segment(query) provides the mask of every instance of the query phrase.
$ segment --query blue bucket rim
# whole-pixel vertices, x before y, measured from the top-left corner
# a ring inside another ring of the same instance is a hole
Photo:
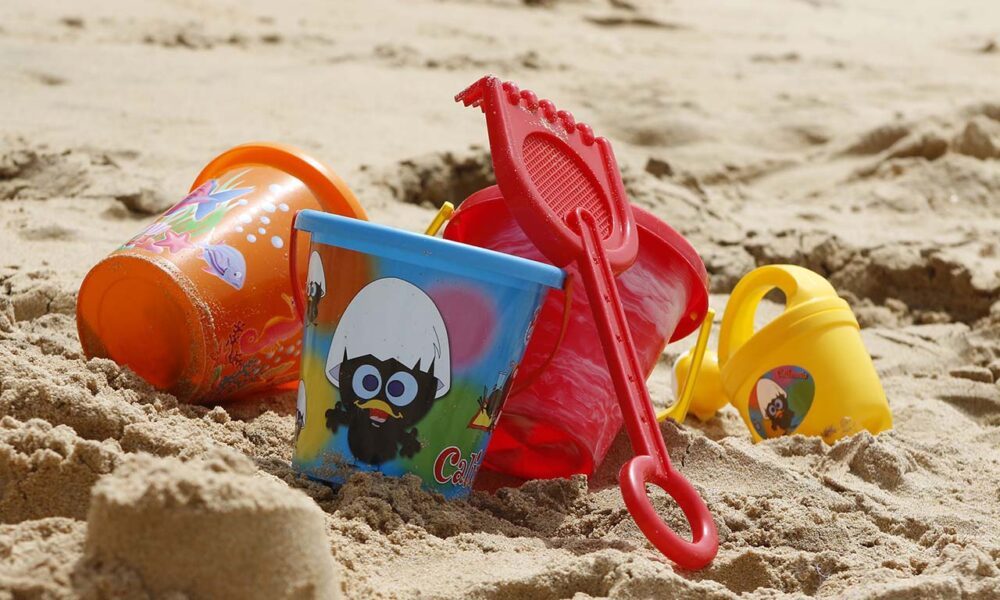
[[[309,232],[315,242],[388,258],[427,266],[464,276],[494,282],[512,284],[527,282],[562,289],[566,273],[560,268],[540,262],[440,238],[399,229],[355,218],[307,209],[297,212],[293,224],[293,229]]]

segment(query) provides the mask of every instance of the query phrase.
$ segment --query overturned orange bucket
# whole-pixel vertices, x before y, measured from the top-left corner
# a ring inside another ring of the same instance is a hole
[[[327,167],[291,147],[256,142],[231,148],[210,162],[197,177],[189,194],[137,235],[110,254],[90,271],[80,287],[77,305],[77,324],[82,347],[88,357],[106,357],[130,368],[154,386],[188,401],[207,402],[250,393],[297,378],[301,324],[294,310],[289,287],[289,233],[297,210],[314,209],[366,220],[365,212],[344,182]],[[304,286],[308,248],[296,251]]]

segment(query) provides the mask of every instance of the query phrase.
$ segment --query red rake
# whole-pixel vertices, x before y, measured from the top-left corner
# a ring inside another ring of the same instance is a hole
[[[514,217],[538,249],[558,267],[575,261],[580,269],[635,456],[622,467],[618,477],[625,504],[645,536],[667,557],[686,569],[704,568],[714,557],[718,548],[717,530],[708,509],[692,485],[672,467],[654,412],[613,276],[631,266],[638,252],[636,226],[611,146],[605,138],[595,137],[591,128],[527,90],[519,90],[516,85],[487,75],[455,97],[466,106],[480,106],[486,116],[496,180]],[[647,495],[646,483],[658,485],[674,498],[691,526],[692,542],[679,537],[657,514]]]

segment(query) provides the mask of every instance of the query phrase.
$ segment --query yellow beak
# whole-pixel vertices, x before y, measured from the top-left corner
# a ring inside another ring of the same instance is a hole
[[[398,413],[387,403],[378,399],[372,399],[360,404],[355,403],[359,408],[369,410],[376,409],[386,413],[393,418],[397,419],[401,419],[402,415]]]

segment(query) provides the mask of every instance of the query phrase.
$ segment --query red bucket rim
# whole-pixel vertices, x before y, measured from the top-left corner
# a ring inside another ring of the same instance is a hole
[[[672,343],[688,336],[698,328],[705,316],[708,306],[708,275],[704,263],[692,245],[678,232],[645,208],[632,204],[637,226],[659,240],[674,251],[688,269],[692,281],[702,284],[695,286],[682,317],[676,326],[673,334],[668,342]],[[503,196],[498,186],[492,185],[470,195],[458,208],[452,217],[452,221],[460,221],[463,215],[494,202],[503,202]]]

